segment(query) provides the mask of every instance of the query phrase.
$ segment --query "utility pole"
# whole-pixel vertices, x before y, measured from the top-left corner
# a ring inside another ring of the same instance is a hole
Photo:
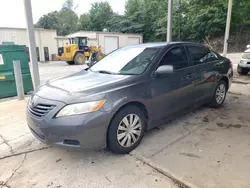
[[[173,5],[172,0],[168,0],[168,18],[167,33],[167,42],[171,42],[172,40],[172,3]]]
[[[178,14],[178,26],[179,24],[178,32],[178,37],[180,42],[181,40],[181,0],[179,0],[179,3],[177,4]]]
[[[31,73],[33,81],[33,86],[35,90],[40,84],[40,79],[38,65],[36,52],[36,48],[34,30],[32,13],[31,0],[23,0],[24,4],[25,15],[26,15],[27,30],[29,42],[30,57],[31,67]]]
[[[229,0],[228,5],[227,20],[225,34],[224,43],[223,56],[226,57],[227,55],[228,48],[228,44],[230,29],[231,18],[232,10],[232,6],[233,0]]]

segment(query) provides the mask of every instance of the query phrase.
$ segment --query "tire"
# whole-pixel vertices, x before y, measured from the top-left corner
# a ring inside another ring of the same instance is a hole
[[[224,80],[220,80],[216,87],[212,100],[209,104],[209,106],[214,108],[218,108],[222,106],[225,100],[227,92],[227,84]],[[223,93],[222,95],[223,92],[218,92],[220,91],[224,91],[224,95]],[[221,95],[221,97],[218,96]]]
[[[74,65],[74,61],[67,61],[67,64],[70,65]]]
[[[91,58],[91,62],[97,62],[103,58],[104,56],[104,54],[103,53],[99,51],[100,52],[97,52],[93,53]]]
[[[141,109],[135,106],[131,105],[123,108],[115,115],[110,124],[108,129],[107,144],[109,149],[113,152],[119,154],[124,154],[128,153],[137,147],[141,141],[144,135],[146,124],[146,120],[145,115]],[[128,129],[125,123],[125,119],[127,119],[127,124],[130,128]],[[131,115],[133,120],[132,119],[133,124],[130,124],[130,119]],[[125,128],[126,130],[131,132],[130,133],[126,132]],[[118,136],[119,134],[120,138],[119,140]],[[133,123],[135,123],[134,127]]]
[[[237,72],[241,75],[247,75],[249,72],[249,70],[241,67],[238,65],[237,68]]]
[[[86,57],[81,53],[77,53],[74,58],[74,63],[78,65],[81,65],[85,63],[86,61]]]

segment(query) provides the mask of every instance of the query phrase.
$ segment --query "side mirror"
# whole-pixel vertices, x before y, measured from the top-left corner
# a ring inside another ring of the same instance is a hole
[[[163,65],[159,67],[158,68],[155,73],[157,74],[155,75],[159,75],[173,73],[174,72],[174,68],[173,65]]]

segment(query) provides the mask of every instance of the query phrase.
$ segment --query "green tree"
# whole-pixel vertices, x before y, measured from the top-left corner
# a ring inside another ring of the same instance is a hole
[[[232,18],[232,29],[235,31],[240,31],[240,32],[248,27],[250,27],[250,1],[248,0],[242,0],[238,1],[234,1],[233,5]]]
[[[125,4],[125,15],[128,17],[134,16],[140,12],[141,12],[141,10],[143,2],[142,0],[127,0]]]
[[[110,31],[128,33],[143,33],[145,42],[152,41],[166,41],[167,24],[168,16],[167,17],[168,4],[168,0],[127,0],[125,6],[125,15],[120,15],[113,12],[111,7],[108,2],[93,3],[89,12],[81,15],[79,19],[74,10],[75,9],[73,0],[65,0],[61,10],[58,12],[52,12],[40,18],[35,27],[41,27],[47,29],[57,29],[59,35],[65,35],[76,31],[77,30],[85,30],[102,31],[105,27]],[[203,41],[212,38],[223,36],[226,23],[228,0],[175,0],[173,3],[173,40],[178,40]],[[239,37],[243,31],[250,30],[250,0],[239,0],[233,2],[233,6],[231,28],[231,32],[236,33]]]
[[[72,0],[65,0],[65,1],[62,6],[62,9],[69,10],[73,10],[74,8],[74,1]]]
[[[162,20],[161,19],[165,17],[166,11],[162,11],[163,7],[166,5],[165,0],[129,0],[126,2],[125,9],[125,13],[126,17],[132,21],[140,24],[143,25],[143,29],[144,39],[146,42],[149,41],[154,41],[158,40],[156,32],[158,32],[156,31],[163,28],[157,28],[157,27]]]
[[[113,14],[113,11],[111,7],[108,2],[96,2],[91,5],[91,8],[89,12],[90,28],[91,30],[96,31],[102,31],[107,25],[107,21],[110,20]]]
[[[59,25],[59,20],[57,16],[58,12],[57,11],[53,11],[55,12],[52,12],[42,16],[35,25],[36,28],[52,29],[59,29],[60,23]]]
[[[113,14],[113,15],[110,20],[109,19],[106,23],[106,29],[107,27],[108,31],[113,32],[132,33],[142,33],[144,25],[140,24],[141,23],[134,22],[129,19],[125,16],[124,16],[117,14]]]
[[[86,31],[90,30],[90,23],[89,14],[83,14],[81,15],[80,16],[78,22],[78,30],[82,30]]]
[[[46,29],[56,29],[59,36],[60,35],[66,35],[73,32],[77,31],[78,16],[77,15],[74,11],[73,8],[74,7],[73,0],[66,0],[62,6],[62,8],[59,12],[55,11],[42,16],[39,20],[35,25],[35,27],[38,27]]]
[[[73,8],[74,7],[73,0],[66,0],[62,7],[62,8],[58,13],[57,15],[60,23],[60,30],[58,32],[59,35],[66,35],[77,31],[78,16],[77,15],[74,11]]]

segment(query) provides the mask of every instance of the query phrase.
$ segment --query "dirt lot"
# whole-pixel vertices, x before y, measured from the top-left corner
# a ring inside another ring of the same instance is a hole
[[[229,92],[224,106],[219,109],[211,109],[207,107],[202,107],[178,118],[170,123],[148,132],[139,147],[129,155],[115,155],[107,151],[93,151],[71,150],[47,146],[41,143],[33,137],[27,127],[25,119],[25,109],[26,101],[9,100],[0,102],[0,188],[15,187],[21,188],[42,187],[58,188],[63,187],[140,187],[188,187],[193,188],[198,187],[211,188],[250,188],[250,119],[249,115],[250,107],[250,93],[249,76],[241,77],[236,75],[236,79]],[[41,76],[43,81],[64,74],[72,73],[84,67],[78,66],[70,66],[54,63],[40,65]],[[236,68],[239,54],[230,54]]]

